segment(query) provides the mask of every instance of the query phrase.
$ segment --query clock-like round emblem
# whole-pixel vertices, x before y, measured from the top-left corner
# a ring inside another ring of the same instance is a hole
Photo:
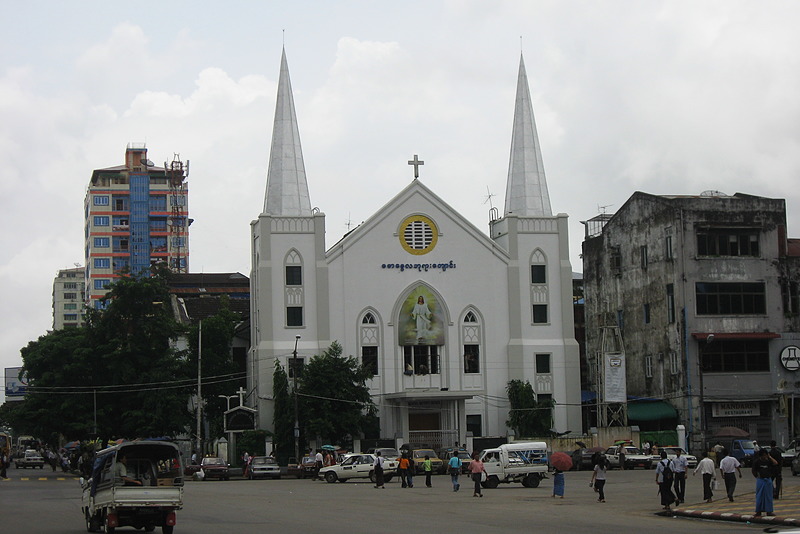
[[[436,245],[438,237],[438,231],[433,221],[427,217],[420,215],[413,215],[406,218],[401,225],[399,239],[401,244],[404,249],[411,254],[418,255],[423,255],[433,250]]]

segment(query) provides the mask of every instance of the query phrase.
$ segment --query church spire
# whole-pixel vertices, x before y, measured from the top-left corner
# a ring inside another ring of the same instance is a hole
[[[267,179],[267,190],[265,200],[264,213],[275,216],[311,216],[311,207],[292,91],[285,51],[285,48],[282,53],[270,157]]]
[[[521,217],[532,216],[552,216],[543,163],[533,112],[524,61],[521,54],[518,80],[509,167],[505,203],[505,215],[514,214]]]

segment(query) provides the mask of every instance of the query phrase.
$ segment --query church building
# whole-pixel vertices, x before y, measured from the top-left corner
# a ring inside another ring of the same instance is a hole
[[[505,425],[509,417],[508,381],[517,379],[530,382],[539,399],[554,399],[554,431],[581,431],[579,351],[574,334],[571,267],[569,259],[567,214],[552,214],[524,64],[520,59],[504,214],[492,217],[488,235],[476,227],[418,178],[419,160],[414,156],[415,179],[364,222],[325,250],[325,214],[311,206],[309,189],[313,190],[314,179],[306,176],[285,51],[282,55],[264,209],[252,224],[251,312],[252,340],[248,365],[248,386],[258,414],[259,428],[273,429],[272,380],[276,359],[288,370],[295,350],[304,363],[338,340],[345,356],[354,356],[374,373],[369,385],[380,414],[381,438],[436,447],[467,442],[467,432],[474,436],[506,436],[514,432]]]

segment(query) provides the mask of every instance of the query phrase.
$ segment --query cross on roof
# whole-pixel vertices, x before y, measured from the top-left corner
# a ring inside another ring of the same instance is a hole
[[[414,167],[414,176],[416,180],[419,176],[419,167],[420,165],[424,165],[424,161],[419,160],[417,154],[415,154],[413,160],[409,160],[407,164],[415,166]]]
[[[240,386],[239,390],[236,392],[239,396],[240,406],[243,406],[243,398],[244,396],[247,392],[244,388]]]

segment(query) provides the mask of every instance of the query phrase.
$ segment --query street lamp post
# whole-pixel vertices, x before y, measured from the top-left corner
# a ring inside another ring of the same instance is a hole
[[[298,372],[297,359],[297,346],[301,335],[295,335],[295,344],[293,354],[293,379],[294,401],[295,422],[294,427],[295,454],[298,464],[301,464],[299,446],[299,437],[300,433],[299,424],[298,394],[297,389],[297,376]]]

